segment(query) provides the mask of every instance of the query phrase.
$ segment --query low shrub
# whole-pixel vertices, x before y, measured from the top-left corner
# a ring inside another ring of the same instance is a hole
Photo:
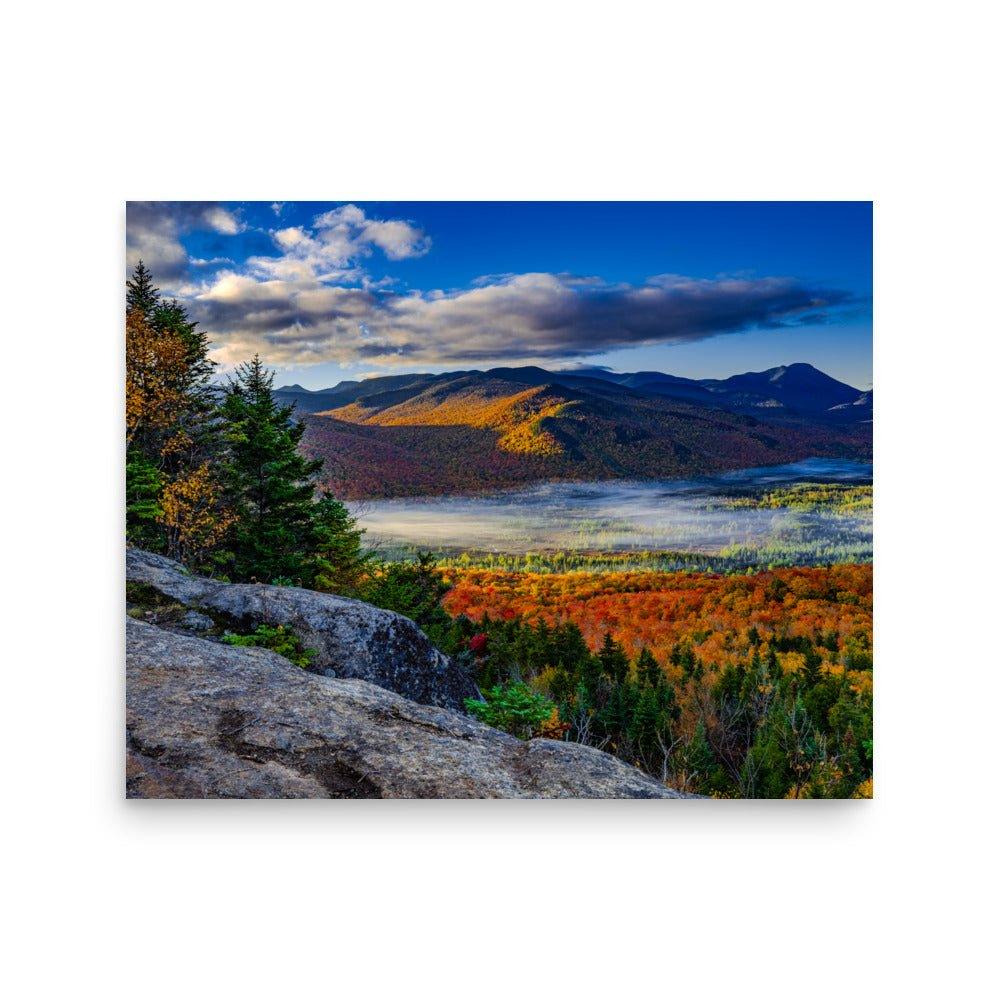
[[[222,637],[223,641],[233,646],[266,648],[283,656],[298,666],[308,669],[315,655],[315,650],[303,647],[292,631],[286,625],[270,626],[260,623],[252,634],[243,634],[227,633]]]
[[[539,734],[544,726],[552,719],[555,705],[547,698],[520,681],[506,685],[497,685],[484,692],[484,700],[466,699],[465,706],[468,712],[486,724],[502,730],[521,739],[528,739]]]

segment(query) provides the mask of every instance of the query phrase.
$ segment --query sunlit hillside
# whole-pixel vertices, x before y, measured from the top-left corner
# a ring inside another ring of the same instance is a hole
[[[558,455],[563,453],[563,447],[543,423],[560,416],[577,403],[551,386],[518,387],[510,382],[469,377],[444,387],[435,386],[402,402],[393,402],[395,394],[387,393],[361,399],[348,405],[321,414],[352,423],[363,423],[384,426],[460,426],[493,430],[497,433],[496,446],[502,450],[520,454]]]
[[[817,456],[863,458],[871,454],[870,426],[844,427],[797,417],[766,420],[699,402],[690,402],[623,387],[604,380],[576,378],[564,384],[539,368],[496,373],[465,372],[442,376],[416,376],[407,384],[377,378],[368,389],[363,381],[337,393],[344,403],[308,416],[304,446],[309,454],[326,460],[330,486],[347,499],[442,494],[518,485],[545,479],[571,480],[669,477],[776,464]]]

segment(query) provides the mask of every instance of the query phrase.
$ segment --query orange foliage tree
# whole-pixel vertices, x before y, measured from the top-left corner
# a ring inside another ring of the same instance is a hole
[[[140,264],[128,285],[130,306],[126,313],[125,345],[126,377],[125,407],[126,477],[126,531],[129,541],[198,565],[220,543],[232,520],[225,508],[223,493],[212,471],[219,438],[214,429],[214,406],[207,380],[213,366],[207,358],[207,343],[177,303],[163,303],[146,269]]]
[[[126,317],[126,448],[132,444],[137,435],[150,436],[167,432],[178,423],[186,403],[184,383],[188,367],[188,349],[182,338],[174,331],[155,329],[140,310],[130,310]]]
[[[829,567],[797,567],[743,575],[673,572],[535,573],[453,568],[442,571],[452,586],[444,601],[447,611],[479,621],[486,613],[492,618],[520,618],[535,622],[576,624],[594,651],[608,632],[634,656],[645,647],[661,662],[669,662],[677,647],[687,647],[706,666],[722,667],[750,654],[752,633],[774,643],[782,668],[799,669],[804,659],[796,647],[795,639],[821,640],[818,646],[825,670],[857,673],[856,683],[869,685],[872,617],[872,569],[870,565],[840,565]]]

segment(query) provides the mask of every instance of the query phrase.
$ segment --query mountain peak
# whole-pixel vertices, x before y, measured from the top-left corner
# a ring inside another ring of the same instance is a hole
[[[333,386],[317,391],[323,393],[331,393],[341,391],[345,389],[357,386],[361,384],[361,382],[357,380],[342,380],[342,381]]]
[[[843,403],[852,402],[859,396],[859,390],[835,379],[810,364],[800,362],[775,367],[762,372],[748,372],[722,380],[707,380],[703,383],[716,391],[730,394],[739,405],[760,405],[760,400],[753,397],[767,396],[793,411],[808,413],[820,413]]]
[[[835,379],[808,363],[797,362],[772,368],[760,373],[745,372],[744,378],[755,376],[763,378],[772,383],[793,383],[801,385],[827,383],[837,383]]]

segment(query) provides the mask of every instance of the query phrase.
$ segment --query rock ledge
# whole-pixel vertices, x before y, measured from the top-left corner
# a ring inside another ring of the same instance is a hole
[[[129,547],[126,553],[126,582],[148,586],[188,608],[211,614],[238,629],[252,630],[257,624],[284,625],[291,629],[305,647],[316,651],[311,670],[324,676],[365,680],[423,704],[462,710],[466,698],[480,695],[474,681],[450,658],[435,648],[413,621],[404,616],[354,600],[299,588],[252,584],[229,584],[190,574],[181,564],[162,556]]]
[[[133,798],[672,798],[682,797],[611,755],[581,745],[541,739],[523,742],[455,712],[414,702],[363,680],[328,678],[307,672],[268,650],[230,647],[130,619],[126,623],[127,673],[127,796]],[[204,601],[212,596],[195,577],[184,599]]]

